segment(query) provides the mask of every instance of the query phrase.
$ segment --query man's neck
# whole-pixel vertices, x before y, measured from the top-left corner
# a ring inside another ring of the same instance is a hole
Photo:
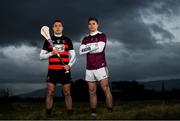
[[[93,36],[97,34],[98,33],[100,32],[97,30],[89,33],[91,34],[89,35]]]
[[[54,32],[54,36],[59,37],[60,37],[62,36],[62,32],[61,34],[55,34]]]

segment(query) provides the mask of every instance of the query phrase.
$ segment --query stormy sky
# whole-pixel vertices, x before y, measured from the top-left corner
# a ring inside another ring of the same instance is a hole
[[[180,78],[180,66],[179,62],[180,58],[180,9],[179,10],[180,0],[85,0],[80,0],[76,1],[70,0],[22,0],[14,1],[16,0],[7,1],[3,0],[0,5],[0,68],[0,88],[10,88],[14,94],[24,93],[30,91],[46,87],[45,79],[47,72],[47,61],[40,61],[39,56],[44,40],[40,34],[40,28],[44,25],[51,26],[53,20],[58,19],[62,20],[64,25],[64,34],[68,36],[72,39],[77,56],[77,60],[72,69],[72,74],[73,80],[85,77],[85,56],[79,56],[78,51],[83,36],[88,35],[87,22],[88,17],[93,16],[98,18],[100,22],[100,26],[99,30],[103,32],[107,35],[108,39],[106,54],[109,69],[110,81],[127,80],[131,80],[146,81],[160,79]]]

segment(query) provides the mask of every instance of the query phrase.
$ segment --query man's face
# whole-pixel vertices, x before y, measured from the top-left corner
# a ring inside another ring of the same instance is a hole
[[[63,28],[63,27],[62,23],[58,22],[55,22],[53,26],[53,30],[54,34],[62,34]]]
[[[88,28],[90,32],[94,32],[97,31],[98,27],[99,26],[97,22],[93,20],[91,20],[90,22],[89,20],[88,27]]]

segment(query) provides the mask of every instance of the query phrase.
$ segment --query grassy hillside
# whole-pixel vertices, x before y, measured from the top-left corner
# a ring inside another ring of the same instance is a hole
[[[142,101],[126,102],[118,101],[114,102],[114,112],[110,114],[108,113],[107,113],[104,102],[98,102],[97,117],[97,119],[180,119],[180,100],[168,101],[163,101],[157,100],[155,101]],[[6,119],[54,119],[91,119],[89,108],[89,103],[87,102],[81,102],[83,103],[78,102],[74,103],[74,110],[75,110],[74,114],[70,116],[66,114],[66,113],[63,102],[55,102],[55,103],[52,116],[47,118],[45,114],[44,103],[36,102],[1,102],[0,105],[0,118],[1,120]]]

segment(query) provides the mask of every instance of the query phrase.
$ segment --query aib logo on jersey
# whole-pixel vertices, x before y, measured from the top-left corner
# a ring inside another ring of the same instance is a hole
[[[59,52],[64,52],[65,51],[65,47],[64,44],[54,44],[55,48],[58,49]]]

